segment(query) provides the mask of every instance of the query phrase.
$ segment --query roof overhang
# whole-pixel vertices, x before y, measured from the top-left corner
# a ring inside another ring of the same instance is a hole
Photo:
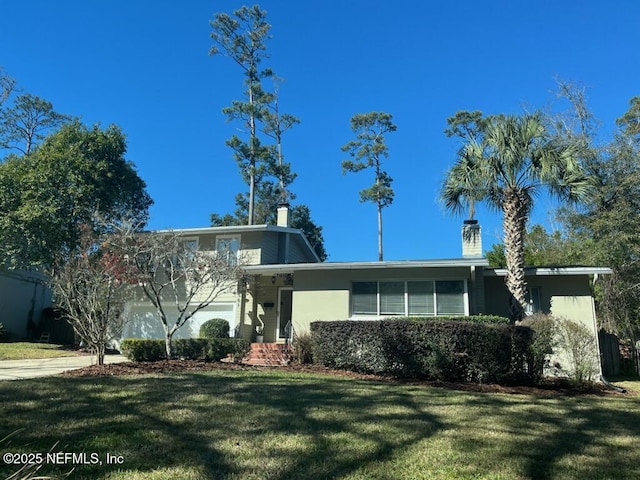
[[[611,274],[612,270],[607,267],[595,267],[582,266],[578,267],[525,267],[525,276],[554,276],[577,275],[590,275]],[[503,277],[507,275],[507,269],[499,268],[484,269],[484,276],[495,277]]]
[[[238,233],[247,232],[266,231],[301,234],[303,232],[299,229],[265,224],[261,225],[222,226],[206,227],[192,228],[172,229],[154,230],[155,233],[174,233],[180,235],[198,235],[207,234],[230,233]]]
[[[344,262],[307,263],[289,264],[265,265],[254,265],[245,267],[246,273],[257,274],[293,273],[297,271],[329,271],[334,270],[391,269],[432,268],[476,267],[477,266],[486,267],[488,263],[487,259],[482,258],[478,259],[452,259],[408,261]]]

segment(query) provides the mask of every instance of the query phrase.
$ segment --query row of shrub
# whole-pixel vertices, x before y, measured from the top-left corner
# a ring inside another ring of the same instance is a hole
[[[454,321],[475,323],[490,324],[503,324],[507,325],[512,323],[509,318],[495,315],[484,315],[480,314],[478,315],[462,316],[464,315],[456,316],[420,316],[398,317],[390,317],[385,320],[396,321],[401,320],[419,322],[447,321],[449,322]]]
[[[532,332],[530,328],[498,323],[459,321],[448,319],[441,321],[430,317],[429,321],[403,320],[314,322],[311,326],[314,362],[333,368],[346,369],[365,373],[388,374],[400,377],[423,378],[446,381],[489,383],[517,383],[530,382]]]
[[[172,341],[172,353],[175,358],[193,360],[218,361],[230,355],[236,360],[245,356],[250,348],[250,342],[240,338],[189,338],[187,339],[176,339]],[[143,361],[152,362],[166,359],[165,340],[147,339],[126,339],[121,342],[120,347],[122,354],[132,361]]]

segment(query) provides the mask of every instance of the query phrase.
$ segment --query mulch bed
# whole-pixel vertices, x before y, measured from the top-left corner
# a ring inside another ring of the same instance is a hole
[[[350,377],[356,379],[390,382],[414,385],[421,385],[455,390],[490,393],[521,394],[543,396],[571,396],[588,394],[597,395],[625,395],[600,384],[591,384],[579,386],[571,385],[566,379],[551,379],[542,385],[530,386],[526,385],[508,386],[493,384],[478,384],[445,382],[408,379],[401,379],[385,376],[365,374],[341,370],[334,370],[318,365],[306,365],[292,364],[287,366],[269,367],[263,367],[223,362],[207,362],[192,360],[171,360],[154,362],[128,362],[103,365],[95,365],[65,372],[61,375],[68,377],[94,377],[196,372],[218,370],[252,371],[270,369]]]

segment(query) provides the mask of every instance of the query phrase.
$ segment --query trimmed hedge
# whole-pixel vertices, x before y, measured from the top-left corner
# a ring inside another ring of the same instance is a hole
[[[445,321],[384,320],[378,321],[349,321],[315,322],[311,324],[314,361],[330,368],[346,369],[365,373],[388,374],[400,377],[435,379],[433,380],[485,383],[515,383],[530,382],[530,345],[532,336],[529,328],[510,325],[476,323],[447,320]]]
[[[207,352],[209,340],[200,338],[187,338],[189,339],[180,338],[172,341],[172,355],[176,358],[194,360],[207,360]]]
[[[250,342],[240,338],[216,338],[212,339],[190,338],[188,339],[176,339],[172,341],[172,349],[174,358],[178,358],[191,360],[218,361],[231,354],[236,361],[244,357],[250,348]],[[121,352],[129,359],[133,361],[143,361],[152,362],[166,359],[165,348],[165,340],[147,339],[126,339],[121,342]]]
[[[388,317],[383,320],[389,321],[398,320],[423,322],[438,321],[454,321],[489,324],[503,324],[507,325],[512,323],[509,318],[495,315],[472,315],[470,316],[432,316]]]
[[[200,338],[210,339],[215,338],[229,338],[229,332],[230,328],[228,320],[222,319],[217,318],[215,319],[211,319],[203,323],[200,328],[199,333]]]
[[[147,339],[142,339],[130,338],[128,339],[124,339],[120,344],[121,353],[130,360],[135,361],[146,361],[151,362],[166,359],[165,344],[165,340]]]

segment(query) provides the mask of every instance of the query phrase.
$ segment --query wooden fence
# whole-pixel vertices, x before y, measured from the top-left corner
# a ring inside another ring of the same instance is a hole
[[[601,362],[603,374],[606,377],[612,377],[620,375],[621,369],[620,349],[618,339],[616,335],[605,332],[601,330],[598,334],[601,354]]]

